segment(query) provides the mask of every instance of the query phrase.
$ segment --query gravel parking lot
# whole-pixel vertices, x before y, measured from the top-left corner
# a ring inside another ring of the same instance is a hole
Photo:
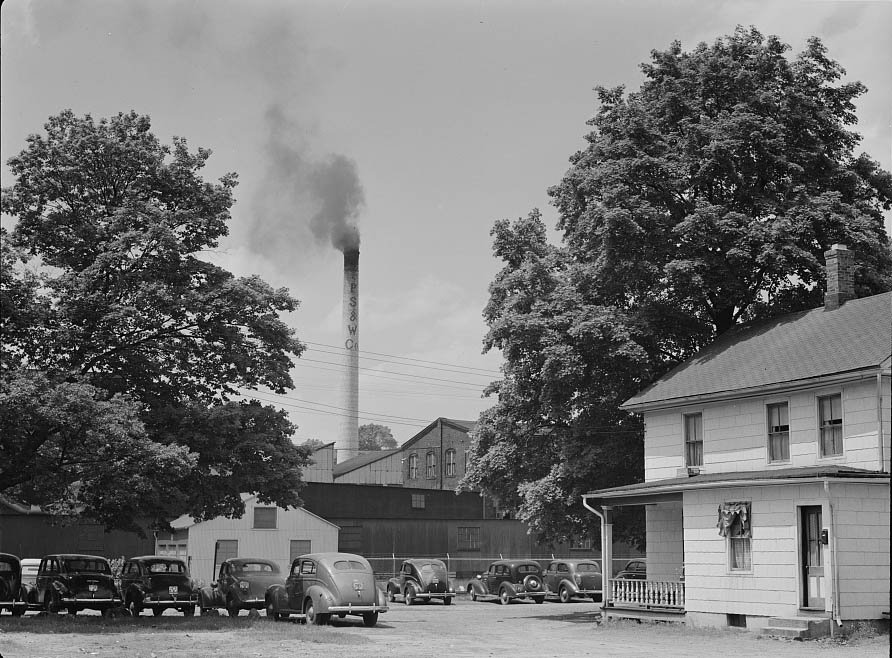
[[[160,618],[148,616],[107,620],[85,613],[71,619],[64,615],[50,619],[30,613],[22,619],[0,618],[0,654],[5,658],[62,658],[92,656],[103,658],[138,658],[268,657],[321,656],[327,658],[391,657],[396,658],[443,658],[546,656],[672,657],[711,658],[732,653],[735,658],[775,656],[783,658],[847,656],[862,658],[886,658],[889,654],[889,636],[860,637],[845,644],[838,641],[796,642],[758,637],[755,633],[724,630],[697,630],[674,624],[622,622],[599,623],[597,604],[582,602],[569,604],[517,602],[505,607],[496,603],[470,602],[462,595],[451,607],[436,603],[409,606],[394,603],[375,628],[363,628],[361,621],[337,620],[329,627],[315,627],[246,617],[185,618],[170,611]]]

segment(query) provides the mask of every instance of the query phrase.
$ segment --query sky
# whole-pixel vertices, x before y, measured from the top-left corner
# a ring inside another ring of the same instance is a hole
[[[2,186],[13,183],[6,161],[24,148],[26,135],[40,131],[47,118],[66,108],[98,118],[132,110],[151,117],[154,133],[166,144],[176,135],[214,152],[203,174],[210,181],[233,171],[240,175],[228,238],[206,257],[239,276],[257,274],[276,287],[287,287],[301,305],[285,319],[308,348],[293,369],[295,389],[283,397],[260,391],[255,397],[283,408],[298,427],[294,440],[336,441],[345,409],[339,393],[344,367],[340,359],[343,262],[327,231],[319,228],[320,214],[338,214],[358,227],[360,243],[360,422],[386,425],[401,444],[439,417],[473,420],[494,401],[481,395],[486,384],[499,376],[500,354],[482,354],[488,286],[501,265],[492,255],[490,230],[497,219],[516,219],[539,207],[549,227],[557,221],[546,190],[566,172],[570,155],[584,146],[585,122],[598,111],[594,87],[623,85],[635,91],[643,80],[639,65],[677,39],[686,50],[732,32],[738,23],[778,36],[798,54],[810,36],[818,36],[847,71],[846,80],[861,80],[870,91],[857,102],[862,148],[889,171],[892,165],[892,2],[645,0],[608,1],[316,0],[5,0],[0,11],[0,150]]]

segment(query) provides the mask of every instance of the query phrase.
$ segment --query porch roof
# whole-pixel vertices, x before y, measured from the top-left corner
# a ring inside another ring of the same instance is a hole
[[[890,474],[838,465],[799,467],[769,470],[717,473],[705,473],[698,475],[652,481],[593,491],[582,495],[584,499],[601,499],[610,500],[629,499],[624,503],[631,504],[650,502],[658,502],[660,498],[680,499],[678,495],[688,490],[745,486],[765,486],[794,483],[799,484],[805,481],[820,481],[825,479],[840,480],[861,480],[890,481]]]

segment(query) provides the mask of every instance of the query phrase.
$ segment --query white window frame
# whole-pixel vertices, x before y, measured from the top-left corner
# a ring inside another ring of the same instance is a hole
[[[682,413],[683,458],[685,467],[699,467],[703,466],[704,458],[704,447],[705,443],[704,436],[704,421],[702,411]],[[688,418],[699,417],[699,430],[700,432],[699,441],[688,441]],[[689,454],[689,444],[699,443],[700,447],[700,459],[698,464],[690,463]]]
[[[418,457],[417,453],[411,453],[409,457],[409,479],[417,479],[418,475]]]
[[[456,450],[451,448],[445,451],[445,477],[456,477]]]
[[[765,403],[766,431],[767,440],[766,447],[766,457],[768,465],[789,464],[792,458],[791,447],[790,416],[790,405],[788,400],[776,400]],[[771,409],[782,406],[786,406],[786,446],[787,458],[772,459],[772,435],[783,435],[783,431],[772,432],[771,417]]]
[[[843,401],[844,399],[842,391],[831,391],[821,394],[817,394],[815,398],[816,419],[817,431],[817,451],[818,459],[823,460],[838,460],[844,458],[845,454],[845,418]],[[835,397],[839,399],[839,421],[838,425],[834,423],[827,424],[826,427],[822,422],[822,400]],[[823,435],[825,427],[831,428],[839,426],[840,439],[840,453],[825,454],[823,448]]]
[[[436,452],[433,450],[429,450],[426,454],[426,468],[425,475],[426,479],[436,479],[437,475],[436,470],[437,469]]]

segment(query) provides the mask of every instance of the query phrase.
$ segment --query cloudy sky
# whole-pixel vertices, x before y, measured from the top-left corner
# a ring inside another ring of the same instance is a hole
[[[481,398],[482,387],[498,374],[499,354],[481,355],[487,287],[500,264],[491,256],[490,228],[497,219],[520,217],[538,206],[551,226],[556,218],[545,191],[567,170],[569,156],[582,146],[586,120],[596,112],[595,85],[638,87],[642,80],[638,64],[678,39],[686,50],[750,23],[801,51],[809,35],[821,36],[834,58],[870,89],[858,106],[863,148],[890,170],[892,87],[892,2],[645,0],[607,1],[373,0],[293,1],[178,0],[6,0],[2,5],[2,56],[0,72],[3,186],[12,183],[5,162],[24,147],[26,134],[40,131],[47,117],[65,108],[97,118],[132,109],[151,117],[154,131],[165,143],[175,134],[214,151],[205,177],[239,173],[230,237],[211,258],[238,275],[259,274],[275,286],[287,286],[302,305],[287,319],[309,348],[294,371],[296,390],[276,400],[299,427],[296,437],[335,441],[343,405],[337,392],[343,366],[339,363],[342,257],[311,224],[318,209],[307,197],[322,174],[339,185],[320,184],[332,208],[357,218],[361,235],[361,421],[388,425],[401,443],[439,416],[472,420],[492,402]]]

